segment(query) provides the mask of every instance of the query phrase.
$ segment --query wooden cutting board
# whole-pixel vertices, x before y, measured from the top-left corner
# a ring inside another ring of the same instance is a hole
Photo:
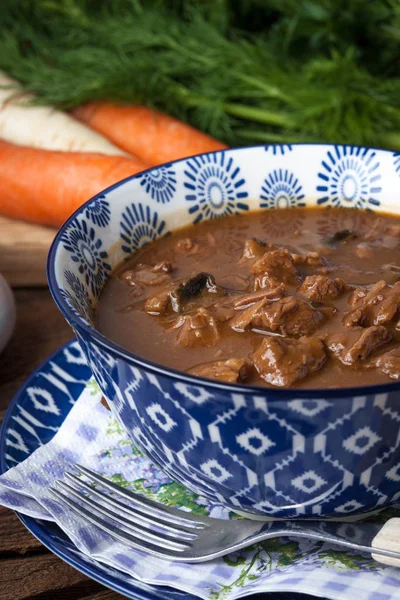
[[[46,285],[46,263],[48,251],[56,233],[55,229],[14,220],[0,216],[0,270],[12,287],[33,287]]]

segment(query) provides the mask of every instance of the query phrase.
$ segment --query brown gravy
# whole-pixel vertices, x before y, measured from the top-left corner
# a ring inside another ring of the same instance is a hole
[[[184,228],[141,248],[115,270],[103,290],[97,306],[97,327],[108,338],[138,355],[168,367],[224,381],[263,385],[309,388],[360,386],[393,381],[400,378],[400,218],[340,208],[325,209],[293,208],[250,213],[244,216],[230,216]]]

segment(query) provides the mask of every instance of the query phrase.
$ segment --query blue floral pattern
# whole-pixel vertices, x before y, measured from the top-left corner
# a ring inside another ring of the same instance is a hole
[[[395,152],[393,155],[395,171],[400,175],[400,152]]]
[[[140,184],[151,197],[151,198],[159,203],[165,203],[170,202],[173,197],[176,190],[176,175],[174,169],[170,164],[167,164],[148,171],[138,176],[140,180]]]
[[[78,277],[67,269],[64,274],[65,279],[70,289],[71,290],[64,289],[60,290],[62,295],[74,312],[88,323],[90,323],[93,319],[93,306],[85,287]]]
[[[275,155],[283,155],[286,153],[284,152],[289,152],[293,149],[292,145],[288,144],[272,144],[270,145],[266,145],[265,148],[266,152],[270,151]]]
[[[223,152],[215,154],[203,155],[188,160],[186,165],[184,186],[187,191],[185,198],[190,204],[189,213],[195,216],[194,224],[204,219],[210,219],[229,214],[236,214],[249,209],[248,204],[242,201],[248,197],[245,185],[245,180],[241,175],[240,168],[236,166],[232,158]]]
[[[292,172],[286,169],[276,169],[265,178],[260,197],[261,198],[260,205],[261,208],[287,208],[296,206],[305,207],[303,188],[299,181]]]
[[[100,227],[105,227],[110,223],[111,214],[109,202],[105,200],[105,195],[99,196],[92,202],[87,206],[85,212],[85,216],[89,219],[96,225]]]
[[[121,247],[124,252],[130,254],[145,244],[157,238],[166,233],[166,225],[165,221],[161,220],[157,212],[152,210],[149,206],[138,203],[133,203],[127,207],[122,215],[120,235],[123,242]]]
[[[379,170],[380,165],[377,152],[371,149],[349,146],[333,146],[327,153],[321,164],[322,169],[318,174],[319,184],[316,189],[320,196],[317,200],[317,204],[330,204],[334,206],[344,206],[358,208],[372,208],[380,205],[379,195],[382,189],[380,181],[381,177]]]
[[[111,266],[107,261],[108,255],[106,251],[102,249],[102,240],[96,237],[95,229],[91,227],[89,228],[85,220],[75,219],[70,226],[65,231],[62,237],[62,242],[65,249],[70,252],[72,261],[79,265],[78,270],[85,278],[86,284],[88,285],[93,296],[97,297],[99,294],[108,274],[111,270]]]

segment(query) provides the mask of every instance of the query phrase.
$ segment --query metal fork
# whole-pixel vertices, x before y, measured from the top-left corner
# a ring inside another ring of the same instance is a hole
[[[305,538],[333,544],[359,552],[370,553],[376,561],[400,567],[400,518],[391,518],[384,526],[371,523],[349,523],[326,521],[272,521],[267,523],[248,519],[225,520],[196,515],[163,505],[117,485],[85,467],[76,464],[80,476],[66,472],[64,481],[57,481],[51,492],[77,514],[123,544],[163,559],[192,563],[208,561],[270,538],[281,537]]]

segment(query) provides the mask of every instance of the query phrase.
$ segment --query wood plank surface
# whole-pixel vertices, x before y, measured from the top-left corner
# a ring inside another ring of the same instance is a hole
[[[13,287],[46,285],[46,272],[45,267],[49,248],[57,230],[21,221],[16,221],[0,216],[0,271]]]
[[[22,556],[29,553],[40,552],[44,551],[42,544],[24,528],[16,515],[8,509],[0,507],[0,564],[6,558]]]
[[[52,600],[70,600],[84,598],[96,594],[104,589],[101,585],[91,580],[50,553],[46,552],[39,555],[28,556],[21,558],[0,560],[0,600],[16,600],[41,599],[48,598]],[[123,597],[113,592],[109,592],[109,600],[116,600]]]
[[[118,595],[114,592],[110,590],[102,589],[102,590],[94,594],[90,594],[90,596],[86,596],[83,598],[80,599],[82,600],[116,600],[117,597],[122,599],[122,595]]]
[[[0,270],[13,285],[17,309],[17,322],[13,337],[0,357],[0,423],[9,404],[17,390],[36,367],[63,344],[73,337],[73,333],[54,303],[46,286],[45,265],[48,249],[55,232],[51,230],[10,221],[0,217]],[[0,600],[122,600],[122,596],[91,580],[48,551],[36,538],[29,533],[12,511],[0,507]]]

